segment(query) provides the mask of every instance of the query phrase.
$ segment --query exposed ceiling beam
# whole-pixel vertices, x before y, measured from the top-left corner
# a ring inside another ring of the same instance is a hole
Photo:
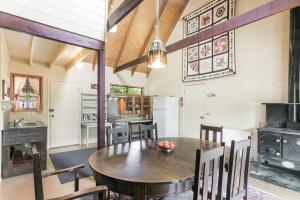
[[[98,56],[97,52],[95,52],[94,59],[93,58],[93,63],[92,67],[93,71],[95,70],[97,63],[98,58],[97,60]]]
[[[147,47],[147,46],[149,43],[152,35],[153,35],[155,27],[155,21],[154,19],[153,24],[142,46],[142,47],[139,52],[138,57],[142,56]],[[160,18],[167,4],[168,0],[163,0],[160,6],[159,17]],[[137,65],[132,68],[131,75],[133,76],[138,66],[139,65]]]
[[[124,0],[121,4],[111,15],[108,19],[107,22],[107,30],[110,30],[113,26],[117,24],[124,18],[133,10],[141,3],[144,1],[142,0]]]
[[[287,10],[300,6],[300,0],[273,0],[273,1],[251,10],[234,18],[200,32],[196,34],[174,43],[166,47],[169,54],[176,51],[196,43],[229,31],[234,30],[252,23],[256,22],[260,20],[274,15]],[[135,65],[143,63],[147,61],[147,56],[145,55],[122,65],[117,68],[114,72],[119,72]]]
[[[69,70],[70,69],[78,63],[80,62],[88,56],[91,50],[87,49],[83,49],[80,53],[75,56],[65,67],[66,70]]]
[[[30,49],[29,60],[29,65],[32,65],[33,63],[33,59],[35,46],[36,40],[35,36],[32,36],[31,39]]]
[[[114,71],[115,71],[117,66],[118,66],[120,59],[123,53],[126,42],[127,42],[128,36],[131,30],[132,25],[134,21],[136,15],[138,11],[138,9],[136,9],[133,14],[131,18],[126,31],[123,39],[121,43],[121,46],[117,56],[115,62],[113,66]]]
[[[49,65],[49,68],[52,68],[61,57],[63,53],[64,53],[68,46],[67,44],[62,44],[59,48]]]

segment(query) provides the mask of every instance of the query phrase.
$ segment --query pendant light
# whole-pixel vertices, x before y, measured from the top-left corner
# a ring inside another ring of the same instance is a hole
[[[160,40],[159,35],[159,0],[156,0],[156,7],[155,26],[155,39],[151,42],[147,55],[147,61],[148,67],[155,69],[165,68],[167,64],[167,52],[165,47],[162,41]]]

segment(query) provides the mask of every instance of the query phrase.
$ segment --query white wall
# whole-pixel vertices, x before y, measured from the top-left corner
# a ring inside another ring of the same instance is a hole
[[[0,0],[0,11],[1,11],[38,22],[55,27],[86,36],[104,41],[104,37],[106,26],[105,27],[106,4],[106,0],[37,0]]]
[[[184,85],[205,83],[205,94],[213,92],[217,97],[209,98],[206,97],[205,104],[205,113],[211,114],[206,119],[205,123],[213,125],[222,125],[226,128],[244,130],[251,130],[256,127],[258,122],[263,122],[265,117],[265,107],[260,104],[264,102],[287,102],[288,66],[289,28],[289,12],[285,12],[236,30],[236,65],[237,71],[236,75],[202,81],[187,83],[182,83],[182,51],[175,52],[168,55],[168,65],[166,70],[153,70],[150,75],[148,81],[148,90],[151,95],[161,95],[184,96]],[[236,0],[236,15],[241,14],[251,9],[270,1],[267,0]],[[170,44],[183,39],[183,22],[181,19],[177,24],[168,42]],[[212,0],[191,0],[183,14],[182,17],[201,7]],[[182,115],[183,110],[181,107],[181,132],[182,130]],[[195,91],[195,96],[203,91]],[[194,123],[201,124],[198,119]]]

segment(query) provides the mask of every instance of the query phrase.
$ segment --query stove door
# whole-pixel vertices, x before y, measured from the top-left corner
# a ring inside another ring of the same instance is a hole
[[[284,160],[288,160],[293,161],[300,162],[300,136],[298,135],[289,135],[285,134],[287,135],[283,135],[282,144],[283,142],[283,158]]]
[[[276,133],[272,132],[265,131],[261,131],[260,136],[259,134],[260,142],[260,153],[265,156],[270,157],[277,158],[281,158],[282,155],[281,150],[281,144],[282,139],[281,134]]]

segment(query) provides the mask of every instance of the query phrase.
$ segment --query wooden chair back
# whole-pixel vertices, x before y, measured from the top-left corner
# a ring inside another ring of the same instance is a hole
[[[237,199],[247,199],[248,181],[249,162],[250,160],[251,138],[250,136],[247,140],[239,141],[241,142],[232,141],[231,144],[229,163],[228,175],[227,186],[226,196],[226,200]]]
[[[193,200],[208,200],[206,199],[214,200],[219,199],[222,195],[222,189],[224,162],[225,143],[221,143],[221,147],[216,148],[206,151],[200,150],[198,149],[196,153],[195,174],[194,182],[194,186],[193,190],[194,190]]]
[[[157,125],[156,123],[152,125],[144,125],[140,124],[139,127],[139,134],[141,141],[142,139],[143,138],[148,139],[152,139],[157,140],[158,138]]]
[[[33,172],[34,180],[35,198],[37,200],[44,200],[43,186],[42,179],[42,175],[40,161],[40,155],[37,149],[37,145],[36,143],[32,143],[31,146],[32,150],[32,154]]]
[[[121,127],[109,128],[107,130],[107,146],[114,145],[114,144],[118,144],[130,142],[130,132],[129,127],[127,127],[123,126],[125,127]]]
[[[223,129],[222,125],[221,127],[208,126],[201,124],[200,127],[200,139],[202,140],[206,140],[220,143],[223,142]]]

